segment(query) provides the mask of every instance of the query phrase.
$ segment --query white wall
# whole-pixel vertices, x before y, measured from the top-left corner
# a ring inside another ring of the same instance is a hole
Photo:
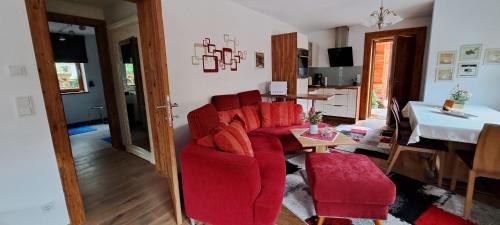
[[[365,33],[378,31],[378,28],[374,27],[368,27],[361,25],[354,26],[349,26],[349,34],[348,45],[353,47],[353,61],[355,66],[363,66]],[[432,21],[432,17],[424,17],[420,18],[405,19],[401,22],[382,30],[389,30],[409,28],[420,27],[430,27]],[[428,28],[428,35],[430,31]]]
[[[3,30],[0,34],[0,70],[0,145],[0,225],[24,225],[28,224],[61,225],[69,225],[69,220],[51,138],[35,60],[24,1],[14,0],[4,0],[0,9],[0,26]],[[21,118],[17,116],[14,99],[19,96],[31,96],[33,100],[35,115],[31,117]],[[28,76],[22,77],[10,77],[7,72],[7,65],[23,65],[27,67]],[[42,214],[41,205],[52,202],[54,210]]]
[[[432,25],[432,29],[429,52],[427,74],[426,78],[424,100],[430,102],[438,104],[442,104],[454,87],[459,84],[470,91],[473,96],[469,103],[476,104],[483,104],[494,108],[500,111],[500,88],[497,87],[500,83],[500,65],[483,65],[484,51],[487,48],[500,48],[500,25],[499,27],[500,15],[497,9],[500,9],[500,1],[496,0],[468,1],[470,0],[436,0],[434,7],[434,19]],[[483,49],[479,67],[479,75],[475,78],[457,78],[457,69],[455,69],[454,82],[435,82],[435,71],[438,51],[453,50],[459,51],[461,45],[468,44],[476,44],[483,43]]]
[[[224,0],[201,1],[187,0],[163,0],[162,2],[168,60],[168,68],[170,84],[171,101],[177,103],[181,106],[174,109],[174,115],[180,116],[174,122],[177,151],[181,149],[190,139],[189,131],[187,125],[187,113],[209,102],[211,96],[215,95],[236,93],[242,91],[257,89],[264,90],[266,83],[272,79],[271,66],[271,35],[295,31],[298,29],[232,2]],[[229,34],[238,38],[240,42],[239,48],[248,52],[247,60],[238,65],[238,72],[225,71],[217,73],[203,73],[202,66],[193,66],[190,59],[193,54],[193,44],[202,42],[203,38],[210,37],[219,49],[223,44],[224,34]],[[261,51],[265,53],[265,69],[255,69],[255,51]]]
[[[96,19],[104,20],[104,14],[103,9],[84,4],[79,3],[76,1],[73,2],[60,0],[46,0],[46,7],[48,12],[52,12],[57,13],[77,16]]]
[[[329,29],[327,30],[323,30],[309,33],[308,35],[310,43],[312,43],[312,67],[330,67],[328,52],[328,48],[335,48],[335,33],[334,29]]]
[[[67,123],[70,124],[89,121],[90,120],[101,120],[100,111],[94,110],[89,110],[91,107],[99,105],[105,105],[104,90],[101,75],[97,45],[95,35],[85,35],[85,41],[88,59],[88,63],[84,63],[84,67],[87,85],[89,81],[93,81],[95,86],[93,87],[88,87],[88,93],[70,94],[63,94],[62,96]],[[104,118],[107,118],[106,108],[104,108]]]

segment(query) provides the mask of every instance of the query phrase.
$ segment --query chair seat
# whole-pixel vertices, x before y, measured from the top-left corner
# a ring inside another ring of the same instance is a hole
[[[474,159],[475,151],[469,150],[458,150],[457,149],[456,154],[470,169],[472,168]]]

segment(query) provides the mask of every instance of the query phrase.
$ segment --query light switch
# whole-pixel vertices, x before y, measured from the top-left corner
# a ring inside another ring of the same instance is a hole
[[[8,67],[9,73],[11,77],[20,76],[27,76],[28,74],[26,66],[22,65],[9,65]]]
[[[24,96],[20,97],[16,97],[16,106],[19,118],[20,117],[34,116],[34,111],[33,107],[32,100],[31,96]]]

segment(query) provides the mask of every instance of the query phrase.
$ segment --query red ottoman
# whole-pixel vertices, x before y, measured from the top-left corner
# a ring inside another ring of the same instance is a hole
[[[396,195],[396,190],[395,186],[389,178],[367,157],[363,155],[335,153],[326,154],[316,153],[309,153],[306,159],[306,169],[308,177],[308,182],[312,192],[316,212],[319,218],[318,225],[321,225],[326,217],[335,217],[358,218],[374,219],[377,224],[381,224],[379,220],[383,220],[387,219],[388,211],[389,206],[394,203]]]

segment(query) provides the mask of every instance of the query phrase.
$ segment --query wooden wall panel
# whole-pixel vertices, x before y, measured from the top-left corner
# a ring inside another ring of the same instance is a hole
[[[272,81],[288,81],[288,94],[297,94],[297,76],[298,64],[297,60],[298,55],[297,46],[297,33],[286,33],[288,34],[272,35]]]
[[[70,219],[72,225],[77,225],[82,224],[85,219],[85,215],[72,154],[70,141],[68,136],[65,117],[61,95],[57,78],[55,65],[52,47],[50,39],[46,13],[45,8],[45,1],[41,0],[25,0],[33,43],[40,81],[43,92],[44,101],[46,110],[59,171],[64,192],[67,207]]]
[[[172,111],[170,101],[166,51],[161,3],[160,0],[143,0],[137,2],[139,25],[141,40],[145,83],[147,88],[148,103],[150,118],[150,124],[153,138],[153,144],[155,152],[156,166],[158,172],[169,179],[170,185],[170,190],[176,219],[178,224],[182,224],[182,214],[180,202],[179,186],[177,169],[176,154],[173,136]]]

